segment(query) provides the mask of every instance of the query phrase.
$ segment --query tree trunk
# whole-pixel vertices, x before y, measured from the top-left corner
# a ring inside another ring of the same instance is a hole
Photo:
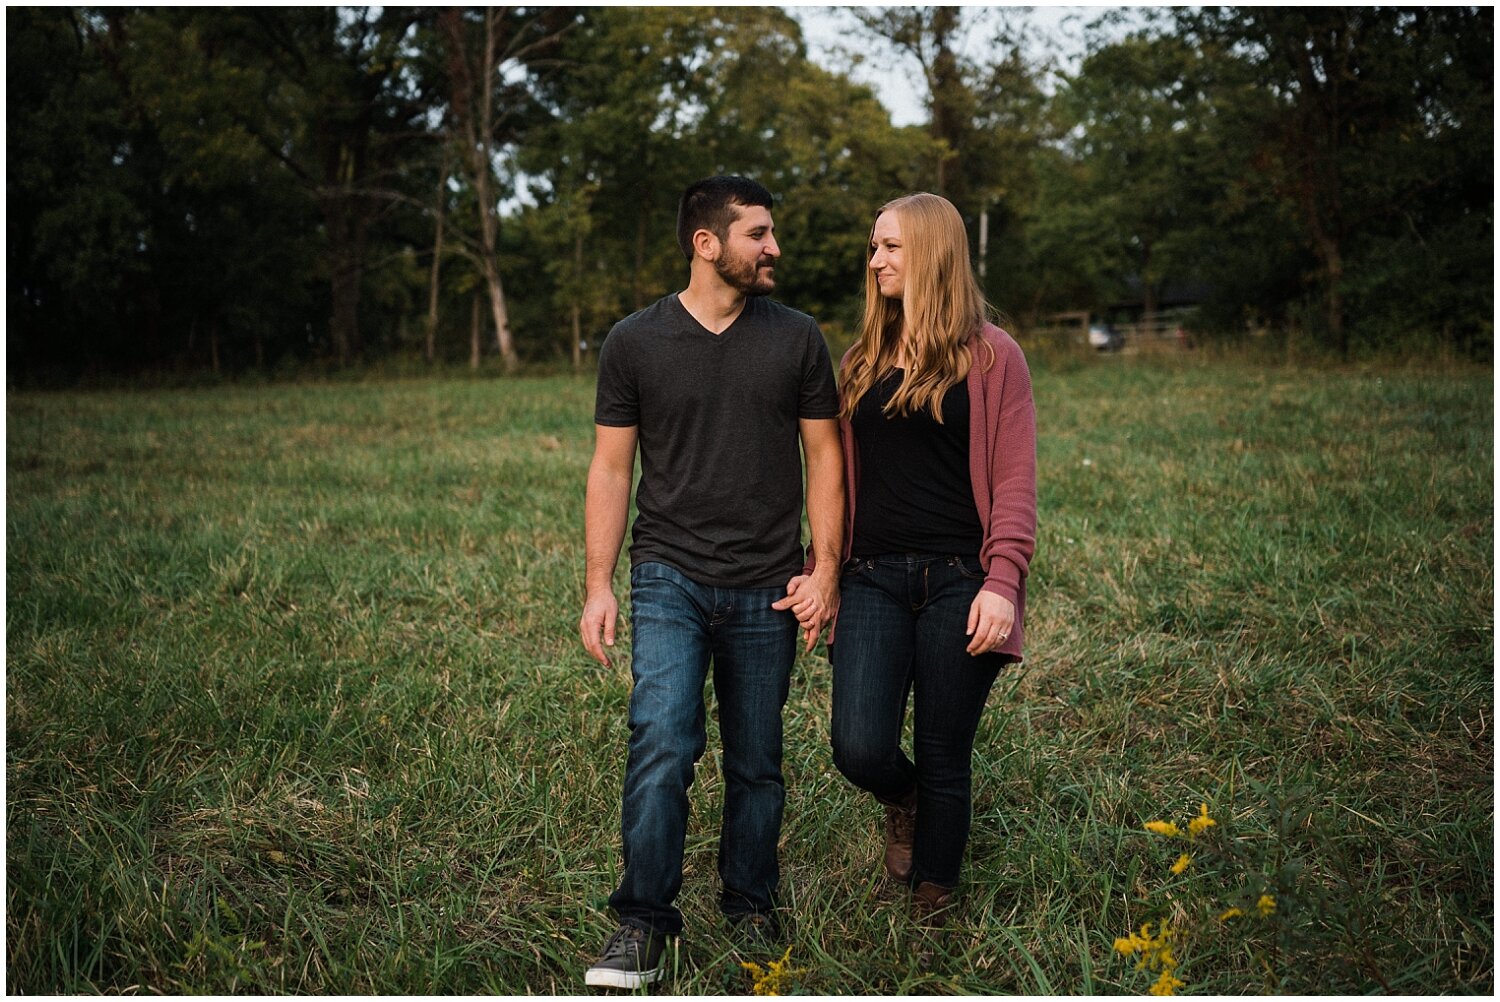
[[[442,173],[436,207],[435,239],[430,274],[428,311],[426,320],[424,346],[424,357],[429,366],[435,362],[435,343],[439,314],[440,274],[444,240],[445,216],[444,206],[448,175],[446,166]]]
[[[347,366],[357,352],[359,343],[358,319],[362,266],[354,235],[341,200],[338,196],[329,196],[322,201],[329,245],[331,310],[330,317],[330,334],[339,366]]]
[[[1350,345],[1344,323],[1344,312],[1342,292],[1343,266],[1340,246],[1337,241],[1327,241],[1323,253],[1327,286],[1326,305],[1326,321],[1331,342],[1342,358],[1348,359]]]
[[[931,98],[930,113],[932,135],[944,144],[937,165],[937,188],[939,193],[954,203],[961,213],[967,208],[967,187],[957,160],[960,151],[964,148],[970,124],[966,119],[962,105],[962,92],[965,88],[957,56],[952,46],[952,39],[958,29],[959,7],[933,7],[931,24],[933,52],[931,66],[927,68]]]
[[[481,294],[477,289],[471,297],[470,350],[470,367],[476,371],[480,368],[482,351]]]
[[[519,359],[514,346],[514,340],[508,320],[508,313],[503,286],[499,269],[492,256],[486,256],[485,263],[486,282],[493,318],[496,327],[497,345],[507,374],[514,373],[519,366]]]
[[[1358,38],[1341,8],[1332,8],[1338,12],[1331,23],[1312,33],[1312,45],[1282,24],[1282,46],[1298,79],[1299,89],[1291,143],[1296,155],[1300,201],[1314,252],[1321,265],[1325,283],[1326,339],[1345,358],[1349,348],[1341,287],[1343,273],[1341,245],[1345,227],[1341,173],[1347,102],[1342,90],[1346,80],[1352,81],[1351,54],[1358,46]]]
[[[478,143],[470,143],[480,215],[482,264],[491,302],[491,308],[496,327],[497,344],[507,373],[513,372],[518,366],[496,255],[498,231],[497,205],[491,192],[492,170],[492,124],[494,120],[494,77],[498,69],[496,26],[498,14],[493,8],[485,8],[485,44],[483,60],[478,78],[480,87],[480,103],[477,132],[471,117],[470,130]]]
[[[359,276],[354,268],[346,262],[338,262],[331,279],[332,307],[330,321],[330,331],[339,366],[348,365],[354,356],[358,325]]]
[[[571,310],[571,331],[572,335],[571,354],[572,365],[575,370],[580,369],[582,364],[582,338],[581,305],[580,301],[583,284],[582,280],[584,240],[582,233],[575,235],[574,260],[574,273],[577,291],[581,294],[572,297]]]
[[[1143,306],[1141,321],[1141,330],[1147,330],[1154,321],[1158,308],[1156,281],[1152,271],[1152,245],[1147,243],[1143,245],[1141,259],[1141,273]]]

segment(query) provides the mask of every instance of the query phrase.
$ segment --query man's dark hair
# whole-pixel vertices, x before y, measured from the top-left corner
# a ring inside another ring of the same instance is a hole
[[[693,257],[692,236],[698,229],[706,229],[723,242],[727,242],[730,227],[738,215],[733,206],[759,206],[770,209],[774,203],[770,191],[757,182],[741,176],[721,175],[703,179],[689,186],[683,195],[679,206],[677,233],[679,245],[686,258],[691,261]]]

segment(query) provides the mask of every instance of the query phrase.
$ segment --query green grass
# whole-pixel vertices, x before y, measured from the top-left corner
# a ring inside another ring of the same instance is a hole
[[[628,673],[595,667],[578,644],[584,476],[591,448],[591,381],[555,376],[7,397],[7,992],[581,993],[581,970],[613,926],[603,904],[616,879]],[[976,751],[975,823],[957,927],[929,964],[918,963],[903,899],[878,880],[878,812],[836,774],[828,753],[829,670],[820,650],[799,662],[787,711],[789,802],[782,857],[796,990],[815,993],[1142,992],[1152,978],[1112,952],[1113,938],[1168,913],[1183,930],[1178,969],[1188,992],[1490,992],[1493,988],[1493,383],[1489,370],[1320,372],[1148,359],[1038,362],[1040,539],[1030,584],[1027,665],[993,692]],[[682,904],[689,927],[668,992],[715,994],[747,990],[713,906],[720,786],[714,740],[698,771]],[[1222,824],[1213,834],[1265,866],[1300,863],[1275,924],[1213,923],[1245,871],[1202,865],[1171,879],[1175,849],[1140,830],[1149,818],[1186,819],[1205,801]],[[1254,789],[1292,802],[1284,819]]]

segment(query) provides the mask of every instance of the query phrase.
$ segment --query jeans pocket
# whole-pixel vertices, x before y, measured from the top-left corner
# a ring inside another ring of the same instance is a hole
[[[977,558],[958,556],[951,556],[948,561],[959,573],[963,578],[974,581],[983,581],[986,577],[983,567]]]

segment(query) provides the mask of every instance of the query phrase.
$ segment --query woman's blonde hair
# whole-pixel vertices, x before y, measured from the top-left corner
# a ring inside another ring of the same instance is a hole
[[[859,336],[843,373],[843,417],[851,418],[861,398],[894,368],[899,344],[905,339],[905,371],[901,384],[884,410],[887,415],[902,416],[925,409],[941,424],[941,402],[946,391],[966,377],[973,360],[968,342],[978,333],[990,310],[970,265],[968,237],[960,214],[946,198],[928,193],[914,193],[894,200],[881,207],[874,220],[887,212],[895,213],[900,225],[904,270],[902,299],[883,297],[871,269],[866,269],[866,303]]]

